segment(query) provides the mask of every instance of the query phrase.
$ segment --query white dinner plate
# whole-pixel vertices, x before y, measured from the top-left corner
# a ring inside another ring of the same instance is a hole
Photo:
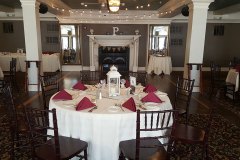
[[[120,107],[116,106],[110,106],[108,109],[109,112],[117,112],[121,111]]]
[[[168,94],[164,92],[158,91],[156,91],[156,94],[160,96],[167,96]]]

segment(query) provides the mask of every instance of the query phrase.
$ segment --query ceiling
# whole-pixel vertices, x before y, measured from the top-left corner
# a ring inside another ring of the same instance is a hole
[[[126,8],[129,10],[157,10],[169,0],[160,0],[162,1],[156,0],[121,0],[121,4],[120,8],[121,10],[125,10]],[[67,5],[72,9],[86,9],[99,10],[102,8],[100,2],[103,1],[107,1],[105,0],[60,0],[63,2]],[[209,9],[211,11],[213,11],[225,8],[232,5],[240,4],[240,0],[216,0],[210,4]],[[5,6],[11,8],[21,8],[21,4],[19,0],[0,0],[0,5]],[[85,5],[86,3],[87,7]],[[137,7],[138,5],[138,9]]]

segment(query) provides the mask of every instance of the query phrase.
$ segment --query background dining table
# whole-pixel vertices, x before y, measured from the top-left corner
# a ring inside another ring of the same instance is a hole
[[[163,72],[165,74],[170,75],[170,74],[172,71],[172,66],[171,57],[167,56],[164,56],[150,55],[150,57],[147,69],[147,73],[150,74],[152,73],[152,71],[156,74],[158,75],[162,73]]]
[[[159,91],[156,92],[156,95],[164,102],[160,103],[147,103],[143,104],[141,103],[140,99],[148,94],[143,92],[142,93],[143,87],[141,86],[136,87],[136,95],[129,95],[126,88],[121,89],[121,96],[113,97],[108,97],[107,88],[102,89],[102,99],[96,99],[96,88],[92,86],[86,86],[89,88],[85,91],[65,90],[73,96],[73,100],[63,101],[56,101],[51,98],[49,105],[49,109],[56,108],[59,134],[63,136],[75,138],[83,140],[88,143],[88,158],[91,160],[117,160],[120,153],[119,148],[119,142],[125,140],[133,139],[136,138],[136,112],[133,112],[123,107],[118,106],[123,103],[131,97],[133,97],[135,102],[138,109],[142,110],[142,106],[140,109],[138,104],[141,104],[148,110],[161,110],[172,109],[171,103],[167,94]],[[97,109],[93,109],[92,112],[88,112],[91,108],[79,111],[76,111],[76,106],[79,102],[79,101],[85,97],[89,98],[92,102],[96,103]],[[144,136],[148,136],[150,134],[146,132]],[[164,131],[159,131],[163,134],[164,134]]]

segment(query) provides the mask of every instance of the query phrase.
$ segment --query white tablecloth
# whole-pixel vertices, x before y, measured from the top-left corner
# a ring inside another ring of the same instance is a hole
[[[227,82],[234,84],[235,84],[235,92],[239,90],[239,72],[238,72],[234,69],[230,69],[227,76],[226,81]]]
[[[162,73],[163,72],[165,74],[170,75],[170,74],[172,71],[172,66],[171,57],[167,56],[162,57],[158,57],[156,56],[150,55],[149,63],[148,64],[147,73],[150,74],[153,70],[154,72],[154,73],[158,75]]]
[[[25,72],[26,70],[26,64],[25,62],[26,58],[26,54],[22,53],[8,53],[0,52],[0,66],[1,66],[3,71],[9,71],[10,66],[10,62],[12,58],[17,58],[17,71],[20,71]],[[43,54],[42,56],[42,60],[43,72],[54,72],[61,69],[60,60],[60,53],[55,53],[50,55],[46,54]]]
[[[124,108],[124,113],[118,106],[116,110],[111,110],[111,106],[113,106],[117,103],[122,103],[127,100],[130,96],[120,96],[119,98],[113,99],[104,98],[96,101],[98,108],[90,113],[88,109],[81,111],[76,111],[74,105],[72,104],[76,104],[85,96],[91,99],[95,98],[95,92],[89,91],[80,91],[74,95],[75,99],[70,101],[56,101],[50,100],[49,108],[51,109],[56,108],[57,111],[58,129],[60,135],[69,137],[78,138],[87,142],[88,142],[88,158],[91,160],[117,160],[119,155],[119,142],[125,140],[133,139],[136,138],[136,112],[132,112]],[[172,109],[171,103],[167,95],[159,95],[159,96],[164,102],[154,109],[161,110]],[[139,103],[139,98],[145,96],[145,93],[141,93],[141,94],[133,96],[136,103]]]

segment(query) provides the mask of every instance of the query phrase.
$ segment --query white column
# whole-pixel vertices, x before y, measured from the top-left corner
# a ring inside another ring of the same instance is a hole
[[[90,38],[89,39],[89,45],[90,59],[90,71],[95,71],[94,58],[94,40]]]
[[[42,58],[42,47],[41,43],[40,24],[39,11],[39,7],[40,3],[35,0],[20,0],[22,5],[23,18],[24,28],[25,41],[26,55],[26,60],[31,61],[40,61]],[[38,81],[38,71],[36,65],[37,64],[30,64],[30,68],[28,69],[29,87],[28,85],[29,91],[37,91],[38,89],[37,83]]]
[[[138,43],[139,45],[138,41],[139,43],[139,39],[136,39],[134,42],[134,59],[133,68],[133,72],[137,72],[138,70],[138,56],[139,48]]]
[[[189,5],[188,3],[189,9],[188,29],[187,36],[186,49],[185,53],[184,78],[188,78],[188,69],[186,64],[189,63],[202,63],[203,61],[204,48],[205,40],[206,26],[208,9],[209,5],[213,0],[190,0],[192,1]],[[193,86],[199,86],[200,80],[200,72],[193,67],[192,73],[190,77],[192,78],[190,79],[195,79],[195,85]],[[194,87],[193,92],[199,92],[199,87]]]

